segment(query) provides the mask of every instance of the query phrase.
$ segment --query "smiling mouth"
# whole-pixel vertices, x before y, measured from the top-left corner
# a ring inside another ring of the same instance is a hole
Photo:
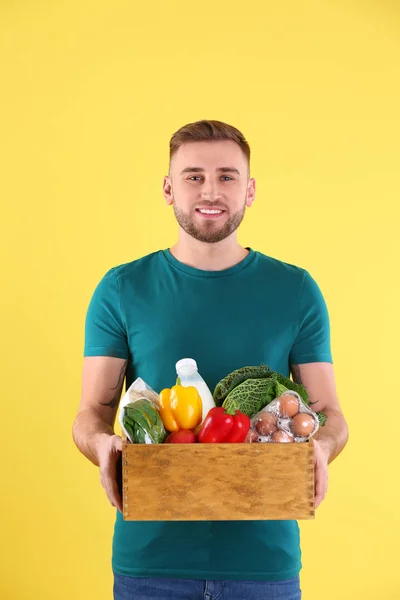
[[[225,213],[225,211],[221,209],[198,209],[200,208],[196,209],[196,212],[202,215],[203,217],[208,218],[217,218],[223,214]]]

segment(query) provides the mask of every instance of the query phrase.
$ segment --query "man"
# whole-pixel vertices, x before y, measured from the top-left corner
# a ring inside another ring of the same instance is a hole
[[[74,440],[82,453],[100,468],[100,479],[110,502],[117,510],[113,543],[114,599],[119,600],[187,599],[252,600],[296,600],[300,598],[299,573],[301,568],[298,524],[294,521],[196,522],[124,522],[116,478],[116,462],[122,447],[121,439],[114,434],[113,427],[125,377],[127,388],[139,375],[157,392],[175,380],[175,361],[187,356],[195,358],[211,390],[221,378],[239,367],[264,363],[307,387],[314,410],[326,412],[328,423],[317,433],[315,447],[316,507],[323,500],[327,489],[327,465],[342,451],[347,439],[347,427],[337,399],[331,355],[328,311],[320,290],[308,272],[239,245],[236,232],[248,207],[252,206],[255,196],[255,180],[250,177],[250,147],[239,130],[218,121],[202,121],[184,126],[175,133],[170,142],[170,172],[164,179],[163,190],[167,203],[173,207],[179,226],[179,240],[173,247],[111,269],[96,288],[87,313],[81,405],[73,427]]]

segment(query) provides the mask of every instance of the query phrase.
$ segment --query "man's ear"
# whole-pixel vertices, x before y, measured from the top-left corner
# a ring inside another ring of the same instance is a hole
[[[166,200],[168,205],[172,205],[174,201],[173,196],[172,182],[170,177],[169,176],[165,176],[163,182],[163,194]]]
[[[250,178],[247,189],[247,193],[246,204],[247,207],[251,207],[255,199],[256,189],[256,182],[254,178]]]

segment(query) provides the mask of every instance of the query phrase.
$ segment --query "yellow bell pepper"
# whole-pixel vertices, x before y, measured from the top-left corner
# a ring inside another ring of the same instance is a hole
[[[193,429],[202,422],[202,400],[196,388],[192,386],[186,387],[179,385],[174,385],[171,389],[167,388],[161,391],[159,398],[159,411],[165,428],[170,432],[177,431],[181,429]]]

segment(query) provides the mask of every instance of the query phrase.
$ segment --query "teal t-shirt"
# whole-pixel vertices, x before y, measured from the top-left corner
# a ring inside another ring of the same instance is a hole
[[[175,364],[181,358],[190,357],[197,360],[199,371],[212,391],[219,380],[234,370],[247,365],[267,364],[273,370],[289,376],[291,364],[315,362],[331,362],[329,319],[325,302],[317,284],[307,271],[249,249],[249,254],[238,264],[223,271],[205,271],[190,267],[176,260],[169,250],[156,252],[137,260],[111,269],[101,280],[94,293],[87,312],[84,355],[127,358],[126,387],[140,376],[157,392],[172,385],[176,379]],[[299,529],[296,521],[125,522],[118,510],[114,532],[112,566],[115,573],[128,576],[210,579],[283,580],[296,576],[301,568]]]

